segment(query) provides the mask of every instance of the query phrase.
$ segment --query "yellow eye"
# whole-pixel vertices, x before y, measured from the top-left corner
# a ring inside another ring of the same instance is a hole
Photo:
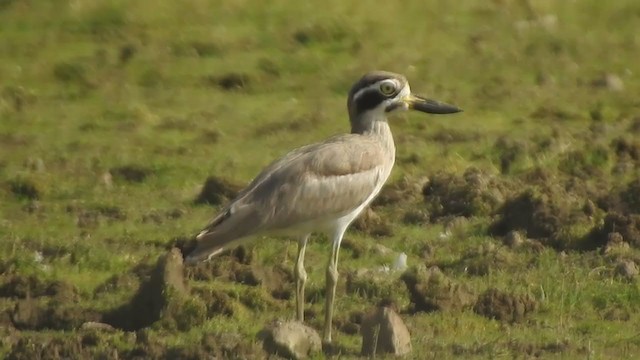
[[[392,81],[385,81],[380,84],[380,90],[382,94],[386,95],[390,95],[396,92],[396,84]]]

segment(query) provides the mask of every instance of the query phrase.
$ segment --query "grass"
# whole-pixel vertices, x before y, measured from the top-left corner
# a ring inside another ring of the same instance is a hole
[[[399,153],[391,182],[433,176],[441,171],[460,176],[470,165],[511,184],[538,167],[550,173],[549,183],[564,186],[566,179],[584,179],[584,186],[605,193],[628,183],[640,174],[631,149],[628,171],[616,171],[622,157],[611,141],[623,137],[634,143],[633,125],[640,115],[638,66],[640,6],[636,1],[473,1],[347,2],[335,0],[308,3],[279,0],[262,5],[242,0],[161,2],[103,0],[92,2],[0,2],[0,226],[0,258],[9,273],[64,280],[77,287],[85,307],[109,308],[91,295],[104,280],[143,264],[153,264],[175,238],[193,236],[216,210],[192,204],[206,178],[212,175],[246,184],[263,166],[290,149],[348,130],[345,96],[352,82],[369,69],[383,69],[406,74],[415,92],[461,106],[463,114],[444,118],[410,114],[391,120]],[[593,251],[545,247],[540,251],[506,248],[486,231],[497,215],[472,217],[450,236],[444,236],[447,219],[420,225],[404,224],[398,214],[406,208],[390,206],[375,210],[390,219],[394,235],[377,239],[353,230],[346,236],[369,250],[359,257],[349,248],[342,252],[340,272],[380,266],[391,261],[369,249],[374,241],[409,255],[409,265],[427,262],[442,267],[447,276],[480,294],[489,287],[534,296],[540,307],[522,324],[505,324],[476,315],[473,311],[402,314],[413,336],[413,358],[503,358],[535,356],[596,359],[634,357],[640,353],[636,304],[640,296],[637,278],[630,281],[615,275],[616,260],[640,260],[637,243],[617,258]],[[272,300],[264,304],[243,304],[231,317],[217,315],[186,332],[169,332],[157,327],[149,331],[167,347],[180,348],[199,341],[203,334],[231,331],[250,341],[265,323],[277,317],[293,315],[294,301]],[[509,253],[511,264],[476,277],[452,265],[488,243]],[[264,239],[250,247],[258,264],[293,266],[295,244]],[[314,239],[306,252],[310,291],[322,292],[329,243]],[[337,319],[373,307],[377,301],[345,293],[343,285],[337,296]],[[193,286],[223,288],[239,300],[261,289],[218,279],[211,284],[193,281]],[[603,212],[588,222],[566,224],[573,241],[602,222]],[[351,357],[359,351],[360,336],[337,332],[337,341]],[[113,175],[124,166],[145,172],[141,182]],[[35,336],[67,336],[61,331],[18,331],[13,339]],[[318,315],[310,324],[319,330],[323,300],[309,305]],[[16,341],[0,342],[1,356],[9,355]],[[134,346],[121,335],[110,340],[127,350]],[[578,201],[594,200],[592,192],[577,192]],[[401,294],[399,308],[409,308],[409,294]],[[420,257],[426,243],[433,250],[429,258]],[[14,300],[3,300],[3,307],[10,312]],[[606,78],[607,74],[623,83],[623,89]],[[406,206],[423,210],[421,200]],[[627,316],[607,316],[616,310]],[[121,298],[110,299],[114,305],[127,299]]]

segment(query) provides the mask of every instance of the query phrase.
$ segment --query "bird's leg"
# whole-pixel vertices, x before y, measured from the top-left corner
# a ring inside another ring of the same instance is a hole
[[[304,291],[305,283],[307,278],[307,274],[304,268],[304,259],[306,246],[309,234],[299,239],[298,246],[298,252],[295,266],[294,271],[294,275],[296,283],[296,313],[298,321],[303,322],[304,320],[304,300],[305,302]]]
[[[332,250],[326,272],[326,288],[325,319],[323,334],[323,342],[327,344],[331,343],[332,320],[335,295],[339,275],[337,270],[338,262],[338,258],[340,245],[345,229],[340,229],[333,238]]]

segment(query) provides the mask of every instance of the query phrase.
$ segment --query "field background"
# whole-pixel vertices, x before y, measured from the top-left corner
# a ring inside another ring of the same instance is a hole
[[[358,330],[363,313],[382,301],[398,309],[412,334],[413,358],[630,358],[640,355],[640,289],[637,277],[640,258],[640,1],[577,0],[411,1],[402,2],[189,0],[181,1],[61,1],[0,0],[0,332],[0,358],[198,358],[207,354],[245,358],[264,357],[256,333],[272,319],[294,316],[291,275],[296,249],[294,242],[264,237],[213,263],[186,271],[191,295],[175,309],[162,308],[159,321],[124,321],[117,309],[129,309],[159,258],[173,246],[181,247],[215,214],[217,194],[223,202],[273,159],[294,148],[348,130],[345,93],[365,71],[380,69],[406,74],[414,92],[463,107],[465,113],[441,117],[410,113],[391,120],[398,150],[396,166],[383,197],[364,220],[347,233],[341,256],[334,331],[340,357],[357,357],[361,341]],[[331,248],[325,238],[313,238],[307,250],[309,325],[321,330],[325,265]],[[357,271],[390,265],[401,251],[407,254],[409,268],[439,267],[443,277],[429,294],[410,294],[398,272],[360,278]],[[207,177],[215,179],[209,205],[194,203]],[[105,321],[123,329],[112,331],[79,329],[85,321]],[[415,296],[439,299],[435,308],[420,309]]]

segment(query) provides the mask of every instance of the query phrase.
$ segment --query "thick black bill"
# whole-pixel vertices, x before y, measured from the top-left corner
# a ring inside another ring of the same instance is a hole
[[[460,112],[463,110],[452,105],[440,102],[434,100],[426,99],[422,97],[414,95],[410,95],[407,101],[409,108],[419,111],[427,113],[436,114],[448,114]]]

